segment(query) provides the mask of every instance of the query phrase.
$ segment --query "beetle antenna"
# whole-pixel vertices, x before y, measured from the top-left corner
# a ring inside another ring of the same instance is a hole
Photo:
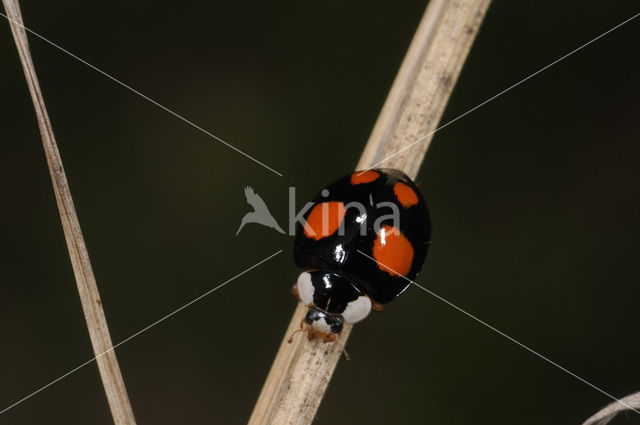
[[[294,331],[291,335],[288,340],[288,343],[291,344],[295,335],[296,334],[305,330],[301,328]]]
[[[294,336],[299,332],[305,331],[306,330],[305,326],[305,322],[304,319],[303,319],[300,324],[300,328],[296,330],[293,332],[288,340],[288,342],[290,345],[293,341]]]

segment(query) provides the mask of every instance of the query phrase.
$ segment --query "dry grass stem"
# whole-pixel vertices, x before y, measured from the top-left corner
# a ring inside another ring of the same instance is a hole
[[[85,243],[81,231],[61,159],[30,54],[26,33],[22,25],[22,19],[18,0],[3,0],[6,13],[9,18],[12,32],[18,51],[34,106],[59,211],[66,241],[88,329],[102,380],[115,425],[134,425],[135,420],[115,353],[112,349],[112,343]]]
[[[365,169],[374,165],[424,136],[422,141],[383,162],[380,166],[401,169],[414,179],[417,175],[432,136],[424,137],[435,130],[491,0],[431,0],[414,37],[356,169]],[[299,304],[296,309],[253,411],[248,425],[310,424],[313,420],[341,354],[340,344],[344,345],[351,331],[351,326],[346,325],[339,337],[338,344],[326,344],[317,340],[309,342],[301,336],[294,339],[293,343],[288,344],[287,339],[298,327],[306,312],[306,308]]]
[[[611,403],[585,421],[582,425],[605,425],[611,422],[618,414],[623,412],[634,413],[631,409],[640,409],[640,392],[637,392],[612,403]]]

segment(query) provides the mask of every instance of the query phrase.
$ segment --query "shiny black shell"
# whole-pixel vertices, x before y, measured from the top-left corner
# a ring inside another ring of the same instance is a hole
[[[314,286],[313,301],[314,306],[325,312],[335,314],[342,314],[350,302],[355,300],[363,294],[359,289],[348,280],[341,276],[330,272],[322,271],[310,271],[312,285]]]
[[[410,284],[410,280],[415,280],[423,265],[430,242],[430,220],[427,207],[417,187],[405,173],[394,169],[372,169],[381,176],[368,183],[352,184],[352,177],[359,172],[345,176],[328,186],[313,199],[313,205],[331,201],[339,201],[346,205],[355,201],[364,207],[364,214],[356,208],[347,208],[341,225],[343,230],[317,240],[306,236],[303,225],[298,223],[296,229],[294,256],[297,267],[335,273],[349,280],[360,290],[368,295],[376,302],[384,304],[398,297]],[[410,242],[413,249],[413,259],[408,272],[401,276],[391,274],[368,256],[373,257],[373,247],[377,236],[373,225],[397,225],[402,233]],[[397,182],[403,183],[411,188],[419,200],[409,207],[403,206],[393,189]],[[397,207],[398,221],[388,216],[393,213],[393,208],[387,204],[381,207],[380,203],[392,203]],[[303,217],[307,220],[313,208],[309,208]]]

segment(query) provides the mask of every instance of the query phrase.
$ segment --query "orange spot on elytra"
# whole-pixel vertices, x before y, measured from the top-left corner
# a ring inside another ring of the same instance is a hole
[[[377,260],[379,268],[393,276],[407,275],[411,269],[414,255],[414,250],[410,241],[395,227],[387,225],[382,225],[374,242],[373,249],[373,257]]]
[[[358,171],[352,174],[350,180],[352,185],[354,185],[373,182],[380,177],[380,173],[373,171],[369,170],[364,172]]]
[[[415,205],[419,202],[418,198],[414,190],[404,183],[398,182],[394,185],[393,190],[398,200],[403,206],[404,208],[408,208]]]
[[[331,201],[315,205],[306,220],[304,231],[305,236],[317,240],[331,235],[337,231],[344,218],[346,211],[344,203],[336,201]]]

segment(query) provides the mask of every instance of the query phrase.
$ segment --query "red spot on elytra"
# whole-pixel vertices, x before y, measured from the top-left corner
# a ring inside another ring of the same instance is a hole
[[[344,218],[346,211],[344,203],[336,201],[332,201],[316,204],[307,218],[304,228],[304,233],[306,237],[318,240],[329,236],[335,233],[338,229]]]
[[[373,249],[373,256],[378,263],[379,268],[393,276],[402,276],[406,275],[410,272],[414,254],[414,250],[410,241],[395,227],[387,225],[382,225],[374,242]]]
[[[404,208],[408,208],[419,203],[418,197],[413,189],[404,183],[398,181],[393,188],[394,193],[399,202],[403,205]]]
[[[350,180],[352,185],[362,184],[369,183],[374,181],[380,177],[380,173],[373,171],[369,170],[367,171],[358,171],[352,174]]]

